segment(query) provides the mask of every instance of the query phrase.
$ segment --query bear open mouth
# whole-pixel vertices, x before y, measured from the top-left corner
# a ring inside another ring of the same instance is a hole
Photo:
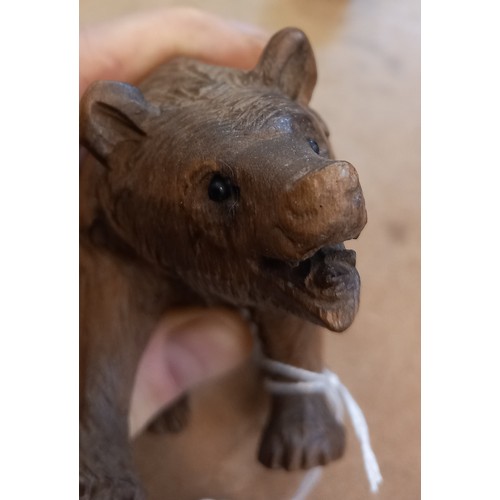
[[[322,246],[303,260],[291,262],[268,258],[264,259],[264,269],[270,273],[282,291],[296,303],[305,308],[313,320],[335,331],[341,331],[350,326],[358,309],[360,285],[359,275],[356,269],[356,251],[346,249],[344,243]]]

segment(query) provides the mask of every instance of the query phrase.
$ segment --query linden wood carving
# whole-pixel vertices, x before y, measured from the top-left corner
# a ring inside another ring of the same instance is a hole
[[[248,72],[208,65],[181,57],[160,68],[139,87],[103,80],[92,85],[81,100],[80,117],[81,143],[91,152],[81,169],[81,278],[80,497],[88,499],[141,499],[145,497],[133,468],[128,440],[127,417],[131,390],[138,360],[156,322],[169,308],[205,304],[248,308],[257,325],[266,357],[314,371],[323,370],[320,339],[314,323],[340,333],[351,325],[358,308],[360,281],[355,266],[355,252],[345,249],[343,242],[358,237],[366,222],[366,210],[356,171],[348,162],[334,160],[325,123],[308,106],[316,81],[316,65],[311,46],[302,31],[290,28],[278,32],[269,42],[257,66]],[[306,469],[341,457],[344,446],[344,432],[321,394],[302,395],[273,395],[268,422],[263,432],[258,458],[267,468]],[[152,429],[181,430],[189,419],[189,405],[187,396],[152,425]]]

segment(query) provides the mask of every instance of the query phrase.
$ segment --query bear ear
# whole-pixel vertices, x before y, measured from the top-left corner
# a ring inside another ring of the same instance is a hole
[[[82,97],[80,103],[80,142],[105,165],[109,167],[109,158],[116,146],[120,143],[127,140],[139,140],[146,136],[146,127],[148,118],[159,115],[159,108],[147,102],[141,92],[135,87],[125,83],[110,81],[97,81],[90,86]]]
[[[285,28],[274,35],[268,43],[254,71],[266,85],[276,85],[288,96],[302,104],[309,104],[317,79],[317,70],[313,51],[307,36],[300,30],[296,28]]]

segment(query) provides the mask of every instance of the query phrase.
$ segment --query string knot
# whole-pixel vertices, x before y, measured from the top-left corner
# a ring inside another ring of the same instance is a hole
[[[285,378],[291,381],[277,381],[267,377],[265,381],[266,388],[273,394],[300,394],[323,393],[333,413],[339,421],[343,421],[344,409],[348,413],[362,452],[365,470],[372,492],[377,492],[382,478],[375,455],[371,447],[368,426],[362,411],[348,390],[342,383],[336,374],[327,369],[319,373],[303,369],[267,358],[262,358],[262,366],[268,374]],[[314,468],[314,475],[318,480],[317,468]]]

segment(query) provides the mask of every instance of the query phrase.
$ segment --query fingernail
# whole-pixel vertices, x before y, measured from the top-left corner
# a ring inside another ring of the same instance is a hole
[[[267,40],[270,38],[271,34],[262,28],[256,25],[234,20],[229,20],[229,24],[236,29],[241,32],[255,37]]]
[[[167,357],[168,366],[173,378],[182,391],[205,380],[221,375],[240,364],[250,352],[251,346],[251,340],[245,325],[238,319],[218,314],[205,315],[206,314],[183,325],[178,325],[168,338]]]

